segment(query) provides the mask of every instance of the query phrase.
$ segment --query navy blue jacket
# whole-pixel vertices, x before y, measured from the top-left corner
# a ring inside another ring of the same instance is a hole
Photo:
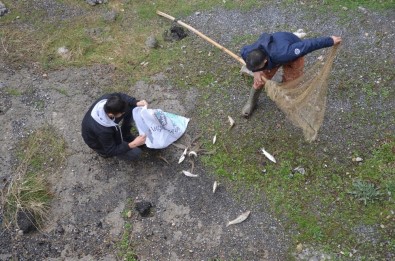
[[[108,157],[119,155],[131,150],[128,145],[128,142],[121,138],[126,136],[128,131],[130,136],[130,126],[132,120],[132,109],[136,107],[137,100],[134,98],[122,93],[118,93],[122,98],[128,105],[126,112],[121,117],[116,119],[115,122],[118,124],[123,118],[122,130],[123,134],[121,137],[120,128],[112,127],[107,127],[103,126],[94,120],[91,115],[91,111],[98,102],[104,99],[107,99],[114,94],[107,94],[103,96],[93,103],[89,110],[85,115],[82,122],[82,136],[86,144],[91,148],[103,156]],[[129,126],[125,126],[127,128],[123,128],[124,126],[125,124]]]
[[[301,39],[292,33],[286,32],[278,32],[271,34],[263,33],[256,42],[251,45],[244,46],[241,50],[241,56],[246,61],[247,56],[252,50],[259,49],[263,51],[266,54],[268,61],[262,70],[269,70],[292,61],[309,53],[318,49],[329,47],[334,45],[334,40],[330,37],[324,37],[301,40]]]

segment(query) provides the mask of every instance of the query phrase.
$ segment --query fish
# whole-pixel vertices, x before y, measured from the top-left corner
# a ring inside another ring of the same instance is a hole
[[[185,157],[184,153],[182,156],[181,154],[181,157],[179,159],[178,164],[182,163],[184,161]]]
[[[188,154],[188,156],[191,156],[189,157],[193,156],[197,157],[197,153],[195,151],[190,151]]]
[[[219,184],[217,181],[214,181],[213,188],[213,192],[214,194]]]
[[[229,115],[228,118],[228,119],[230,123],[230,128],[234,126],[235,122]]]
[[[184,161],[187,151],[188,147],[187,149],[186,147],[183,153],[179,159],[178,164],[182,163]]]
[[[230,220],[226,226],[227,228],[230,225],[232,225],[240,223],[246,220],[250,214],[250,211],[246,211],[235,219],[231,221]]]
[[[263,148],[261,148],[262,153],[270,160],[275,163],[276,163],[276,161],[274,157]]]
[[[187,171],[183,170],[182,171],[185,176],[192,177],[198,177],[198,175],[197,174],[193,174]]]
[[[216,139],[217,135],[215,134],[213,138],[213,144],[217,143],[216,142]]]

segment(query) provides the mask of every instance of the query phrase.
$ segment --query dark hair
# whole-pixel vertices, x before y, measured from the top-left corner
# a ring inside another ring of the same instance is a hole
[[[104,106],[104,111],[107,113],[114,113],[112,114],[122,113],[126,111],[127,103],[123,100],[119,94],[115,94],[108,98],[108,99]]]
[[[265,54],[262,50],[258,49],[254,49],[249,53],[248,54],[246,58],[246,67],[253,72],[261,70],[260,65],[261,67],[262,62],[266,59],[266,55]]]

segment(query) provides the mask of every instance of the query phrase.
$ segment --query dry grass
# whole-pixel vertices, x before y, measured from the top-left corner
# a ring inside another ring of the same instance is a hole
[[[36,220],[38,225],[46,218],[50,205],[50,201],[52,197],[48,184],[47,179],[48,174],[53,173],[63,162],[65,158],[65,141],[57,136],[52,126],[45,126],[29,136],[26,140],[22,142],[19,157],[20,161],[11,179],[5,188],[1,192],[1,202],[4,209],[4,215],[8,225],[16,224],[17,216],[19,211],[32,214]]]

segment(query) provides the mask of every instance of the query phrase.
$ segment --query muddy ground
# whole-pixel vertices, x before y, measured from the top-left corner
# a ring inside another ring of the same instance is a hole
[[[195,166],[195,172],[200,174],[200,178],[187,178],[180,173],[182,169],[190,168],[189,163],[182,165],[177,164],[181,150],[174,147],[159,151],[146,151],[142,160],[134,165],[112,159],[104,159],[99,157],[84,144],[80,135],[80,122],[88,105],[100,94],[100,87],[111,85],[112,68],[103,66],[81,69],[67,69],[48,73],[46,78],[33,69],[7,70],[3,63],[1,74],[2,81],[6,86],[24,91],[31,89],[35,91],[28,96],[6,97],[10,107],[2,116],[4,136],[2,142],[2,160],[8,164],[2,167],[2,176],[8,178],[15,142],[37,128],[49,123],[55,126],[67,141],[69,154],[65,167],[50,177],[55,198],[51,211],[50,223],[42,231],[21,236],[2,230],[1,260],[16,257],[20,260],[59,259],[97,259],[116,260],[114,242],[118,241],[123,232],[124,219],[121,214],[127,207],[128,199],[151,201],[155,208],[151,217],[141,218],[136,211],[130,220],[133,224],[133,241],[136,252],[141,260],[195,260],[200,259],[241,257],[250,259],[259,258],[272,260],[280,259],[287,248],[287,237],[279,222],[271,216],[269,208],[264,204],[251,207],[233,199],[224,186],[220,186],[214,196],[212,192],[213,179],[200,166]],[[150,106],[188,116],[194,105],[193,101],[197,94],[193,92],[181,93],[168,84],[164,76],[158,75],[150,80],[154,82],[149,85],[141,81],[131,88],[136,97],[150,97]],[[253,212],[248,222],[235,227],[225,227],[227,221],[236,217],[247,209]],[[45,101],[45,111],[35,109],[34,101]],[[187,133],[193,137],[193,125],[197,124],[192,121]],[[56,91],[53,86],[66,90],[67,96]],[[168,160],[170,165],[157,157],[159,154]]]
[[[159,151],[146,150],[141,161],[131,164],[116,160],[100,158],[84,144],[80,135],[80,123],[89,105],[116,81],[114,67],[102,65],[82,68],[67,68],[55,71],[45,71],[31,64],[17,68],[9,66],[3,59],[0,63],[0,87],[2,111],[0,115],[1,137],[0,170],[2,179],[9,179],[14,168],[16,147],[19,141],[45,124],[52,124],[66,140],[68,156],[65,165],[50,177],[54,198],[48,223],[38,232],[20,235],[14,230],[0,229],[0,260],[118,260],[116,244],[123,234],[125,222],[131,222],[133,229],[131,240],[135,252],[140,260],[208,260],[218,258],[222,260],[285,260],[288,251],[295,248],[290,242],[290,231],[285,231],[280,221],[274,217],[264,197],[257,203],[251,204],[248,190],[236,199],[224,183],[216,193],[212,193],[213,176],[196,160],[195,172],[200,174],[198,178],[189,178],[182,175],[180,171],[190,167],[188,163],[177,164],[181,151],[173,146]],[[239,34],[259,34],[263,26],[269,31],[275,31],[278,24],[297,24],[303,29],[329,35],[343,35],[346,54],[357,54],[361,52],[372,52],[372,59],[392,59],[387,53],[394,53],[394,12],[390,10],[383,14],[371,12],[366,14],[367,22],[347,28],[336,25],[335,19],[322,21],[316,16],[315,23],[302,23],[304,12],[296,7],[291,10],[281,10],[279,5],[269,10],[254,10],[247,15],[243,12],[218,9],[193,15],[185,20],[225,45]],[[194,137],[199,131],[199,122],[194,121],[193,116],[200,94],[196,89],[182,90],[173,85],[168,79],[168,74],[161,73],[128,88],[134,97],[148,99],[152,108],[158,108],[192,118],[186,134]],[[344,135],[355,136],[354,143],[359,147],[362,140],[378,130],[387,133],[393,130],[393,116],[382,120],[385,124],[380,127],[363,129],[350,123],[348,127],[354,133],[344,133],[338,120],[344,110],[351,110],[351,106],[359,106],[368,110],[370,106],[379,112],[394,109],[394,101],[381,105],[379,100],[368,105],[361,99],[357,105],[340,95],[332,95],[328,103],[328,115],[320,136],[323,143],[335,142],[337,147],[344,143]],[[134,210],[131,218],[123,217],[122,211],[133,209],[133,203],[142,200],[151,201],[154,207],[151,217],[142,218]],[[374,34],[377,28],[386,33],[379,49],[373,46],[361,50],[361,43],[372,41],[368,36]],[[238,225],[226,227],[227,221],[234,218],[249,209],[252,213],[247,221]],[[339,72],[359,65],[356,61],[337,66]],[[5,92],[6,88],[19,90],[22,95],[10,95]],[[259,110],[273,110],[274,104],[266,103]],[[245,101],[246,96],[236,97],[233,106]],[[307,258],[319,258],[321,254],[311,253]],[[269,14],[271,24],[264,18],[261,13]],[[196,44],[205,44],[197,37]],[[38,101],[44,107],[36,108]],[[160,157],[166,158],[170,164],[163,161]]]

